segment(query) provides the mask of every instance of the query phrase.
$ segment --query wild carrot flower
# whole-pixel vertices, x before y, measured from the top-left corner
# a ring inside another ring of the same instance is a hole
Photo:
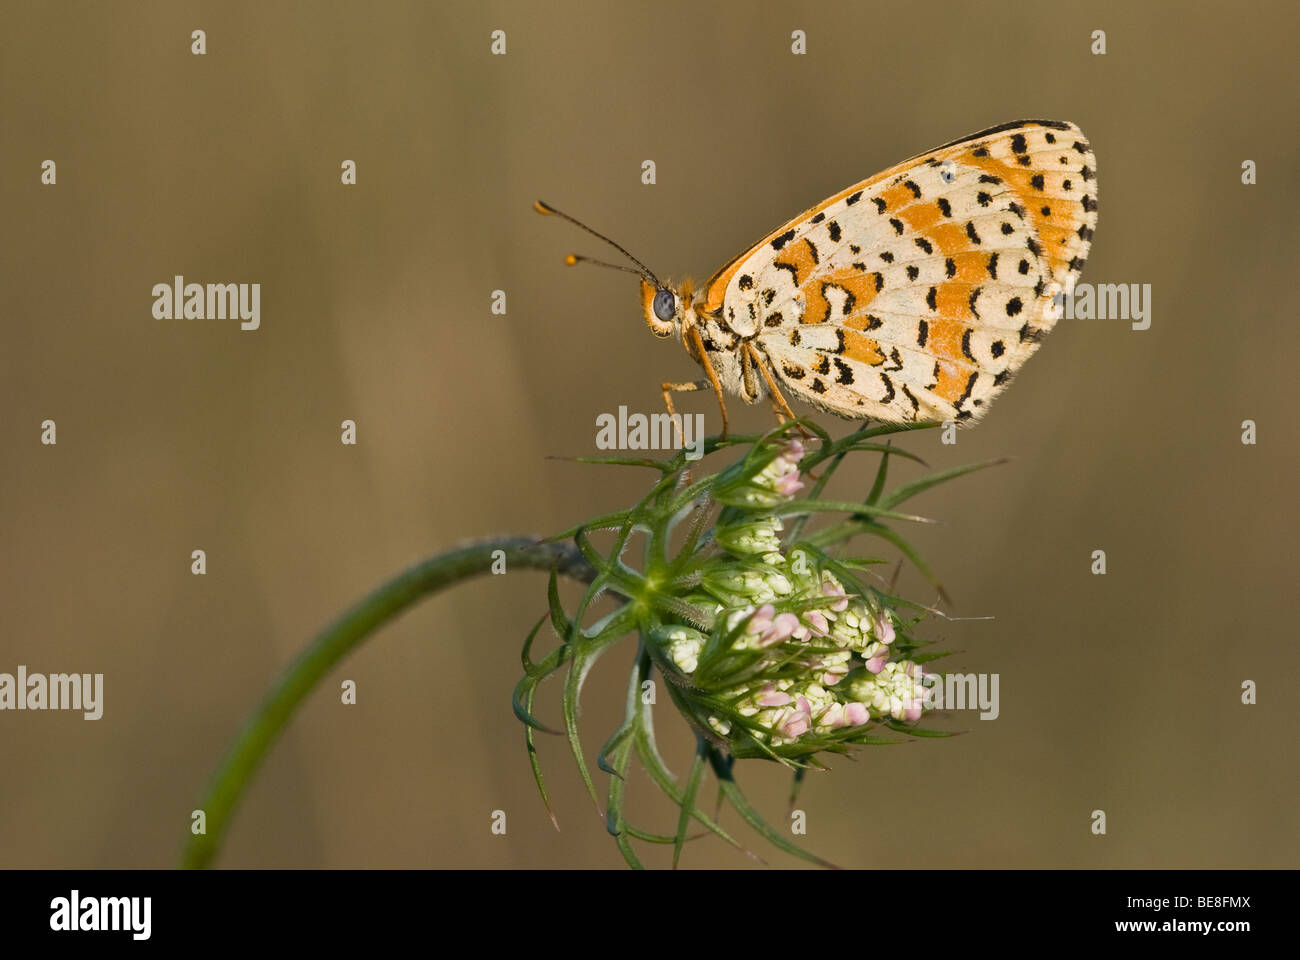
[[[906,454],[870,440],[906,427],[865,427],[837,441],[812,424],[800,421],[765,437],[706,442],[706,454],[744,445],[744,456],[717,473],[697,478],[682,454],[662,461],[599,460],[656,467],[661,475],[648,495],[633,507],[567,531],[596,574],[574,613],[564,610],[552,577],[549,619],[562,644],[536,664],[529,657],[540,622],[524,646],[525,675],[516,689],[515,710],[526,725],[531,762],[544,799],[546,792],[533,749],[534,730],[545,729],[531,711],[539,681],[553,672],[568,671],[562,702],[565,732],[587,789],[599,805],[579,735],[577,700],[594,660],[621,637],[636,637],[640,648],[629,684],[625,718],[598,754],[598,767],[612,776],[606,808],[607,825],[630,864],[640,865],[630,839],[653,836],[624,822],[622,807],[627,772],[634,752],[658,787],[679,807],[674,863],[692,819],[734,845],[732,837],[694,802],[703,772],[711,768],[725,796],[747,821],[782,849],[817,861],[763,821],[734,783],[734,760],[759,757],[795,768],[824,767],[826,757],[909,733],[926,708],[924,662],[934,658],[910,632],[927,611],[867,581],[872,560],[843,556],[843,545],[859,534],[878,535],[916,556],[891,523],[923,520],[896,510],[910,496],[971,468],[932,475],[885,493],[889,457]],[[650,718],[655,699],[644,696],[656,677],[697,736],[696,762],[685,781],[675,779],[658,753]],[[824,500],[824,487],[846,456],[859,450],[880,453],[876,481],[864,502]],[[809,518],[838,514],[841,519],[804,535]],[[592,530],[612,531],[612,544],[599,551],[589,537]],[[617,601],[612,611],[589,623],[600,597]],[[627,561],[634,536],[643,540],[639,570]],[[804,427],[818,435],[816,447],[791,434]]]

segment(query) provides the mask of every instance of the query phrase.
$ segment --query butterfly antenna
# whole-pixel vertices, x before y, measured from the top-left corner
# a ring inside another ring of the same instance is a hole
[[[532,206],[540,214],[558,216],[612,246],[640,268],[634,271],[629,268],[571,254],[565,259],[570,266],[583,261],[632,272],[649,280],[657,287],[663,286],[652,271],[623,247],[608,237],[596,231],[575,218],[537,199]]]
[[[566,265],[573,266],[584,261],[593,265],[614,269],[642,277],[647,276],[639,270],[625,265],[615,264],[604,261],[598,259],[576,254],[568,254],[565,258]]]

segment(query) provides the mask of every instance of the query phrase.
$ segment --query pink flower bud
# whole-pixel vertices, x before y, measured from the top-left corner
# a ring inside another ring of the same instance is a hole
[[[792,496],[799,491],[803,489],[804,485],[796,471],[784,475],[776,480],[774,485],[776,492],[784,496]]]
[[[793,635],[799,627],[799,620],[794,614],[786,612],[776,616],[760,636],[759,643],[760,647],[768,647],[780,642]],[[768,604],[767,609],[774,609]]]
[[[830,597],[839,597],[844,599],[838,600],[831,605],[831,609],[835,612],[842,612],[848,608],[849,602],[847,598],[846,592],[842,584],[829,581],[823,584],[823,595]]]
[[[750,618],[746,627],[746,633],[757,636],[771,627],[775,613],[775,607],[770,604],[763,604]]]
[[[755,704],[761,707],[771,707],[784,706],[793,702],[793,698],[789,694],[776,690],[770,685],[755,697]]]

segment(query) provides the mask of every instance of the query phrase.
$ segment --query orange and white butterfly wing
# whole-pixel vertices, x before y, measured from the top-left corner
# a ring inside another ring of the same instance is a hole
[[[720,271],[704,290],[702,310],[724,318],[756,310],[763,327],[755,342],[784,386],[801,399],[844,417],[893,421],[977,419],[1061,316],[1059,293],[1071,292],[1086,259],[1096,221],[1095,157],[1079,129],[1068,123],[1041,120],[1004,124],[920,155],[837,194],[784,225]]]

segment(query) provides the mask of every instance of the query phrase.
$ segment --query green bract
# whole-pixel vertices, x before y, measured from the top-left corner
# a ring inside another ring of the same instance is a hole
[[[549,810],[550,806],[534,748],[534,731],[551,732],[532,715],[535,689],[546,676],[564,671],[563,726],[584,783],[600,806],[578,732],[578,702],[584,680],[600,655],[624,637],[639,644],[623,723],[606,741],[598,756],[598,767],[610,776],[605,820],[627,862],[640,867],[631,840],[673,844],[675,865],[692,818],[734,846],[737,842],[695,802],[706,767],[712,770],[724,795],[746,821],[777,847],[823,865],[762,820],[745,799],[732,776],[735,758],[762,758],[794,768],[797,786],[806,767],[823,767],[823,755],[847,753],[854,746],[899,742],[896,734],[945,735],[913,726],[925,707],[923,663],[943,654],[927,652],[911,632],[928,610],[863,581],[863,572],[880,559],[844,557],[843,546],[860,533],[881,537],[898,548],[933,583],[933,575],[890,522],[929,522],[895,509],[914,494],[987,463],[934,473],[889,492],[884,491],[891,456],[918,459],[874,438],[931,425],[864,427],[836,441],[811,422],[799,420],[764,436],[707,441],[706,454],[742,447],[745,455],[719,472],[696,478],[701,467],[679,454],[663,461],[607,459],[587,461],[654,467],[661,477],[637,505],[567,531],[551,540],[571,539],[597,574],[572,614],[562,606],[554,573],[549,586],[549,621],[561,644],[536,663],[530,653],[545,616],[528,636],[523,653],[524,674],[515,691],[514,710],[524,724],[533,773]],[[696,761],[684,783],[671,776],[655,744],[651,709],[642,689],[656,674],[697,737]],[[626,774],[634,752],[654,783],[680,808],[676,832],[666,836],[637,829],[622,817]],[[855,451],[879,454],[875,482],[862,502],[828,501],[820,495],[843,459]],[[601,596],[618,601],[614,611],[588,625],[588,612]],[[804,536],[807,519],[822,512],[837,519]],[[639,569],[628,562],[634,534],[642,541]],[[599,550],[590,538],[594,531],[612,532],[612,543]],[[821,443],[803,444],[794,433],[813,431]]]

